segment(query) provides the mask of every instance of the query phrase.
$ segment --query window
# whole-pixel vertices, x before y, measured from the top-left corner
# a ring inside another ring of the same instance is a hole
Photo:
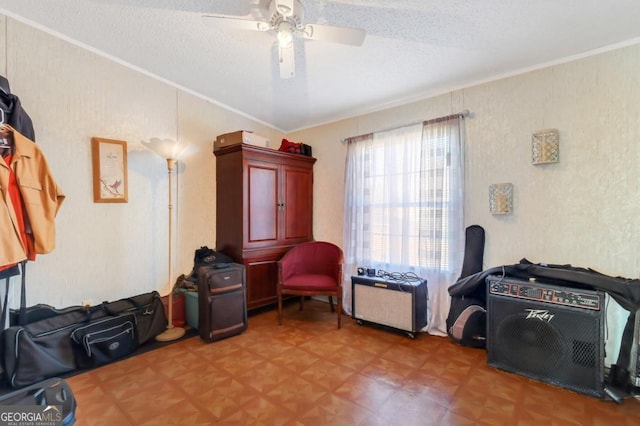
[[[463,166],[460,119],[457,115],[454,119],[422,123],[382,132],[375,133],[349,140],[346,169],[344,250],[345,254],[345,274],[351,274],[359,265],[392,272],[414,272],[430,281],[439,282],[449,280],[460,272],[464,247],[463,210]]]

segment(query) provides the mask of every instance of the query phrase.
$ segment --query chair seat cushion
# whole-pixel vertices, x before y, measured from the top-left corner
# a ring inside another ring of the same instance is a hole
[[[313,274],[303,274],[299,275],[295,275],[288,278],[283,284],[283,289],[305,291],[331,291],[337,289],[337,283],[333,278],[327,275]]]

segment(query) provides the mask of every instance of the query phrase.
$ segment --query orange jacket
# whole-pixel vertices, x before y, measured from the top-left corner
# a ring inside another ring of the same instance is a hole
[[[27,228],[32,231],[36,254],[45,254],[51,252],[55,247],[55,217],[65,197],[53,178],[45,157],[37,145],[12,128],[14,139],[14,153],[11,163],[24,204],[28,222]],[[9,169],[4,161],[0,161],[0,234],[0,266],[16,263],[26,259],[26,251],[16,223],[15,214],[8,197],[7,190],[9,178]]]

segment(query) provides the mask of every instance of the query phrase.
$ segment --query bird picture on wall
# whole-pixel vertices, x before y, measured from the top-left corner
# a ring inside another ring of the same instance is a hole
[[[118,188],[121,186],[122,182],[121,180],[116,180],[111,184],[109,184],[102,179],[100,179],[101,182],[107,191],[108,191],[113,195],[120,195]]]

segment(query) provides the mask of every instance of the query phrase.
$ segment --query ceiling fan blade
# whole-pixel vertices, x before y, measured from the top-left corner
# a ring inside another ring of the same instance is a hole
[[[278,47],[278,57],[280,76],[281,79],[288,79],[294,77],[295,73],[294,49],[292,45],[287,47]]]
[[[301,33],[302,36],[307,39],[322,41],[338,43],[356,46],[362,45],[366,34],[364,30],[356,28],[350,28],[324,25],[314,24],[306,24]]]
[[[268,22],[243,19],[225,16],[207,14],[202,16],[203,23],[208,26],[220,28],[229,28],[245,30],[267,31],[271,28]]]
[[[285,17],[289,17],[289,16],[293,15],[294,5],[294,1],[296,0],[273,0],[275,3],[275,7],[277,11]]]

